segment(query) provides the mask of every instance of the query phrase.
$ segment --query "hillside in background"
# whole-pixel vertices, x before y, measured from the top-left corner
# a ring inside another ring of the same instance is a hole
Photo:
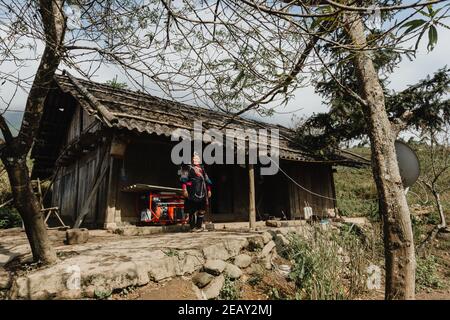
[[[383,250],[380,218],[376,199],[376,190],[370,167],[361,169],[338,167],[334,177],[336,188],[337,205],[341,215],[355,217],[366,217],[371,221],[374,228],[379,235],[378,251],[381,257]],[[417,299],[450,299],[450,233],[439,233],[434,240],[428,242],[423,251],[416,253],[416,285]],[[408,191],[407,198],[410,209],[414,236],[414,243],[416,248],[426,240],[440,220],[437,208],[432,195],[421,183],[417,182]],[[416,143],[408,143],[416,152],[419,158],[421,167],[421,176],[432,170],[429,153],[424,146]],[[450,216],[450,192],[448,191],[440,196],[448,224]],[[351,151],[370,158],[370,148],[352,148]],[[447,185],[450,181],[450,171],[441,179],[442,183]]]
[[[341,215],[348,216],[363,216],[374,220],[378,220],[378,210],[376,188],[373,179],[372,172],[370,167],[360,169],[345,167],[337,167],[337,171],[335,177],[337,204]],[[428,223],[439,223],[439,216],[432,195],[426,191],[422,184],[417,181],[409,190],[407,194],[408,203],[411,209],[414,219],[424,220]],[[428,151],[419,144],[410,144],[416,152],[419,158],[421,167],[421,174],[431,170],[431,165],[429,158]],[[450,191],[441,195],[444,211],[449,217],[450,205]],[[361,147],[357,148],[352,148],[351,151],[370,159],[370,151],[369,147]],[[450,182],[450,169],[442,180]]]
[[[8,206],[0,207],[0,229],[4,228],[8,228],[17,227],[21,225],[21,219],[19,215],[15,209],[10,205],[6,205]],[[7,175],[1,162],[0,163],[0,205],[7,201],[11,199],[11,192]],[[13,135],[17,135],[19,129],[22,121],[23,113],[21,112],[6,112],[4,115],[7,122]],[[0,138],[3,138],[1,131],[0,133]],[[31,166],[31,160],[30,163]]]
[[[4,115],[7,122],[10,128],[13,135],[15,135],[17,134],[20,127],[22,121],[23,113],[21,112],[6,112]],[[0,131],[0,137],[2,137],[2,133]]]

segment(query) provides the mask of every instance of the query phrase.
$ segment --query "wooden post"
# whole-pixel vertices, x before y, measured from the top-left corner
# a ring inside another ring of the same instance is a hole
[[[255,230],[256,224],[256,216],[255,195],[254,167],[253,164],[249,164],[248,168],[249,180],[249,224],[250,230]]]
[[[109,180],[107,190],[107,200],[106,209],[103,227],[105,229],[113,228],[117,226],[115,221],[116,217],[117,195],[117,191],[119,186],[118,176],[119,178],[119,171],[118,160],[110,156],[110,165]]]

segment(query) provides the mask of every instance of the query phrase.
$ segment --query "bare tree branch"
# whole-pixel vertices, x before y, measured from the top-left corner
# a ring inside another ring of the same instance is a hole
[[[351,6],[343,4],[330,0],[325,0],[325,2],[334,7],[344,10],[348,11],[369,12],[375,9],[381,11],[385,11],[402,10],[410,8],[424,7],[430,5],[441,3],[447,0],[434,0],[425,2],[421,1],[412,4],[406,5],[381,6],[380,7],[376,6],[370,7],[361,7]]]

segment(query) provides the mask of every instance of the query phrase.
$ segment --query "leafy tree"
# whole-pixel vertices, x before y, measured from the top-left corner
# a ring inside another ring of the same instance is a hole
[[[61,63],[89,79],[103,63],[112,64],[123,69],[131,83],[143,91],[148,91],[149,83],[156,84],[164,95],[180,97],[180,91],[185,92],[182,98],[226,112],[231,116],[224,119],[222,127],[226,127],[235,117],[252,110],[262,114],[270,114],[274,103],[280,105],[290,99],[297,88],[307,85],[311,79],[310,74],[318,64],[322,65],[336,83],[361,110],[371,145],[372,165],[383,219],[386,256],[386,298],[414,298],[414,249],[409,211],[403,191],[394,149],[394,138],[407,119],[409,114],[402,114],[392,127],[385,105],[385,94],[374,61],[373,52],[411,54],[411,49],[403,46],[409,38],[420,41],[427,31],[431,50],[436,42],[439,23],[448,10],[448,1],[438,0],[409,3],[399,0],[365,1],[299,0],[295,1],[251,0],[184,1],[178,2],[164,0],[86,1],[13,0],[0,2],[0,25],[4,26],[7,41],[0,42],[0,63],[14,62],[21,67],[24,58],[16,52],[36,48],[36,42],[45,45],[37,72],[29,90],[24,119],[18,137],[13,137],[4,119],[0,116],[0,127],[5,139],[0,145],[0,156],[7,169],[17,209],[23,218],[35,259],[50,263],[57,259],[49,244],[42,217],[30,187],[28,169],[25,165],[25,158],[37,130],[45,98],[55,71]],[[335,69],[344,63],[351,64],[359,86],[353,89],[346,79],[335,77]],[[394,12],[403,12],[406,18],[382,20],[382,24],[373,26],[374,11],[388,18]],[[0,74],[5,81],[17,82],[17,75],[4,72],[2,67]],[[418,15],[427,22],[422,24],[408,25]],[[332,53],[339,49],[342,57],[337,64]],[[31,39],[31,44],[24,45],[24,39]]]
[[[114,88],[121,89],[125,89],[129,86],[126,83],[118,81],[118,77],[117,75],[111,80],[104,82],[108,85]]]
[[[303,120],[296,129],[297,133],[297,146],[325,154],[334,150],[349,142],[356,141],[364,143],[367,139],[368,129],[365,125],[362,111],[336,86],[334,80],[317,82],[317,90],[326,100],[330,107],[329,112],[320,113]],[[450,69],[445,67],[440,69],[432,76],[422,80],[400,92],[390,91],[384,87],[386,102],[386,109],[389,119],[393,124],[402,115],[407,114],[402,131],[406,132],[412,130],[418,132],[426,130],[438,131],[446,126],[450,121],[450,101],[447,97],[447,93],[450,88]],[[356,78],[352,85],[357,86]],[[350,70],[344,70],[345,74]]]

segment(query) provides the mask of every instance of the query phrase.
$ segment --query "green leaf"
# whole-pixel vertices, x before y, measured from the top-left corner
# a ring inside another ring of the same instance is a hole
[[[424,11],[423,10],[419,10],[420,13],[425,16],[430,17],[430,15]]]
[[[417,19],[408,22],[404,24],[403,24],[401,28],[407,28],[405,32],[405,34],[407,34],[425,24],[428,21],[421,19]]]
[[[428,45],[427,47],[428,51],[432,51],[434,49],[435,45],[437,42],[438,36],[436,28],[432,25],[433,26],[430,26],[428,34]]]

